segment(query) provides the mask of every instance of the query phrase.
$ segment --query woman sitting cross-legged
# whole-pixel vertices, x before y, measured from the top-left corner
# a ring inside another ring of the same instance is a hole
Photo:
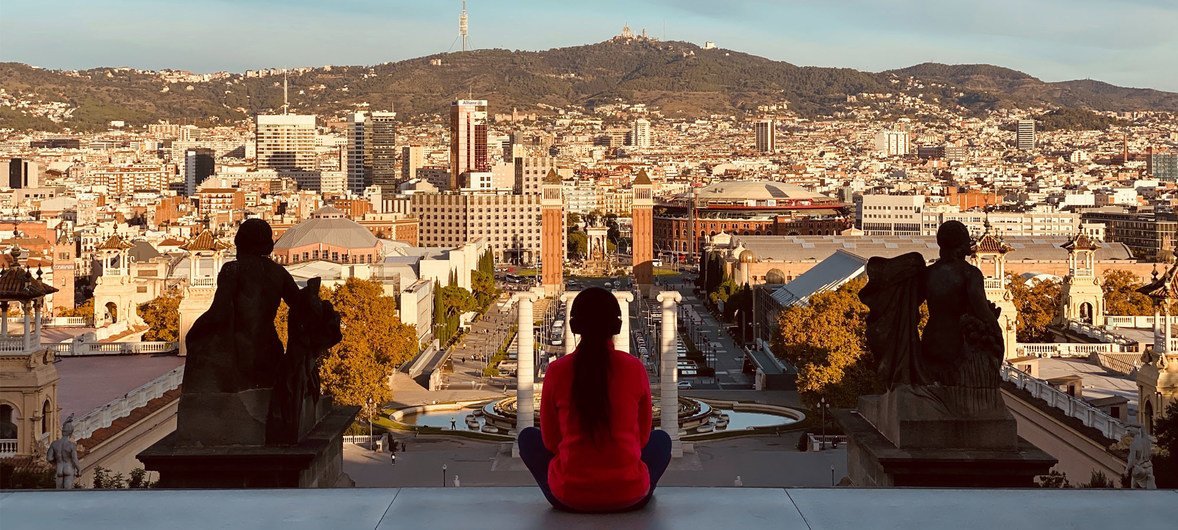
[[[612,512],[639,509],[646,505],[671,459],[671,439],[664,431],[652,431],[651,391],[645,367],[639,359],[613,348],[613,338],[621,329],[621,312],[616,298],[605,289],[591,288],[580,293],[573,302],[570,318],[571,331],[581,337],[576,351],[550,363],[544,381],[541,405],[540,429],[528,428],[518,434],[519,455],[535,478],[547,500],[557,509],[576,512]]]

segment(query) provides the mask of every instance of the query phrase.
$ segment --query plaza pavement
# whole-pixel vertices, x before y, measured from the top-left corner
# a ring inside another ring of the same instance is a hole
[[[524,486],[534,484],[522,461],[511,457],[510,444],[454,439],[443,436],[427,436],[397,435],[397,439],[408,444],[407,450],[398,452],[396,465],[390,465],[390,453],[373,451],[357,445],[344,443],[344,469],[359,487],[440,487],[442,483],[442,465],[446,464],[446,485],[451,488],[454,474],[458,473],[463,487]],[[762,435],[692,444],[693,451],[674,461],[659,484],[666,486],[732,486],[737,474],[745,487],[831,486],[831,465],[837,482],[846,475],[846,450],[840,449],[817,452],[798,452],[796,448],[799,433],[788,433],[781,436]]]

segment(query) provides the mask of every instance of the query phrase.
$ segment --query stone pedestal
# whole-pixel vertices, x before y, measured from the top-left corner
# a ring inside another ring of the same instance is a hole
[[[296,445],[286,446],[244,445],[205,445],[185,443],[178,439],[177,433],[172,433],[136,456],[148,470],[159,473],[158,488],[284,488],[349,487],[355,484],[342,471],[342,436],[359,412],[359,407],[336,407],[327,412]]]
[[[923,394],[923,389],[901,388],[883,395],[862,397],[857,411],[837,411],[833,413],[848,437],[848,471],[852,485],[862,487],[922,486],[927,487],[1033,487],[1035,476],[1047,474],[1057,460],[1018,436],[1014,418],[1004,406],[963,417],[948,414],[934,397]]]

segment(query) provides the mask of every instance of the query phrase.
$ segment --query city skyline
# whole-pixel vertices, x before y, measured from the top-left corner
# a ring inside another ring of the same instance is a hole
[[[1131,0],[1127,2],[1043,0],[1020,2],[1009,0],[935,7],[923,0],[902,0],[886,6],[855,0],[832,6],[810,0],[779,3],[757,0],[716,3],[693,1],[644,0],[640,2],[602,1],[590,6],[541,4],[532,0],[469,3],[471,49],[492,48],[539,50],[599,42],[617,34],[623,24],[656,38],[694,42],[715,41],[718,46],[801,65],[829,66],[881,71],[927,62],[956,64],[985,63],[1016,69],[1049,82],[1089,78],[1124,86],[1178,91],[1178,61],[1171,52],[1178,47],[1178,36],[1168,29],[1178,25],[1178,7],[1161,0]],[[186,3],[119,0],[98,5],[69,1],[49,19],[36,2],[7,0],[3,6],[6,16],[29,22],[7,28],[2,59],[62,70],[124,65],[147,69],[177,68],[201,72],[295,66],[375,64],[457,50],[459,2],[377,2],[370,0],[348,0],[324,5],[303,0]],[[316,24],[295,32],[310,21]]]

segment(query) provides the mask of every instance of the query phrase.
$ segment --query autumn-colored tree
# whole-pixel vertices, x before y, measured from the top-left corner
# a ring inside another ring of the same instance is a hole
[[[1053,337],[1047,327],[1059,316],[1061,293],[1061,285],[1059,281],[1052,280],[1034,281],[1029,285],[1017,276],[1011,275],[1009,285],[1013,300],[1013,304],[1018,312],[1017,331],[1017,341],[1025,343],[1039,343],[1051,341]]]
[[[878,392],[880,388],[866,343],[865,328],[868,309],[858,298],[858,292],[866,283],[861,277],[848,283],[836,290],[811,296],[808,304],[788,307],[778,315],[779,334],[772,339],[771,348],[775,355],[798,367],[797,384],[799,395],[812,406],[822,397],[837,407],[854,407],[859,396]]]
[[[388,401],[391,396],[387,382],[395,367],[411,359],[418,351],[415,329],[401,323],[397,313],[395,299],[384,295],[382,283],[375,281],[352,278],[333,289],[322,288],[321,297],[330,302],[341,317],[342,341],[330,350],[321,361],[319,370],[324,393],[332,396],[337,404],[365,406],[370,398],[379,404]],[[289,309],[284,302],[279,307],[275,321],[276,330],[285,344],[288,338],[288,321]]]
[[[1122,269],[1109,269],[1104,272],[1101,286],[1103,291],[1104,305],[1104,313],[1109,315],[1130,316],[1153,316],[1153,303],[1149,297],[1136,291],[1143,285],[1143,281],[1135,274],[1130,271]]]
[[[139,315],[150,328],[143,336],[144,341],[161,341],[170,342],[179,340],[179,307],[181,296],[179,290],[173,289],[150,301],[139,305],[137,309]]]
[[[81,304],[75,307],[63,307],[54,309],[55,316],[62,317],[84,317],[88,318],[94,316],[94,298],[90,298]]]
[[[340,343],[331,349],[320,365],[320,373],[325,393],[331,394],[338,404],[365,406],[369,398],[379,403],[385,403],[391,396],[387,381],[396,366],[410,360],[417,351],[416,333],[412,327],[402,324],[397,314],[395,300],[384,295],[382,283],[375,281],[350,278],[344,284],[336,287],[326,297],[340,314],[343,337]]]

